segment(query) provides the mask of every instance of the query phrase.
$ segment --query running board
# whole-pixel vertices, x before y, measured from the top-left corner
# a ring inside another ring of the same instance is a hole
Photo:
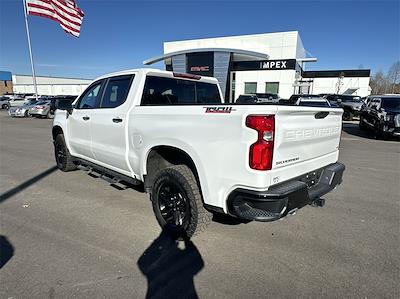
[[[79,163],[79,168],[83,170],[88,171],[88,174],[93,177],[100,178],[108,182],[109,184],[118,189],[127,189],[124,187],[119,186],[124,184],[124,182],[130,184],[137,186],[143,183],[135,178],[134,178],[121,174],[117,172],[96,164],[83,159],[78,158],[74,158],[75,162]]]

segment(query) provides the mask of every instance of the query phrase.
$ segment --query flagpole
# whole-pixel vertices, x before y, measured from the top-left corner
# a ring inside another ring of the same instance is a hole
[[[27,10],[26,1],[24,0],[22,0],[23,2],[24,9],[25,21],[27,35],[29,52],[30,56],[30,60],[31,64],[33,81],[35,93],[36,100],[38,100],[37,84],[36,79],[36,75],[35,71],[33,58],[32,51],[30,36],[29,25],[28,26]]]

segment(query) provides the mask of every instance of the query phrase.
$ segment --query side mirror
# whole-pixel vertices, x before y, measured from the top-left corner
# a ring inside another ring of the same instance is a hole
[[[61,110],[66,110],[69,114],[73,114],[72,113],[74,106],[71,102],[67,101],[59,101],[55,103],[55,108]]]

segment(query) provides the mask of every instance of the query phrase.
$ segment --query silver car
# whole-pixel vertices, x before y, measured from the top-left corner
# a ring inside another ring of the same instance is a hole
[[[30,100],[26,105],[19,107],[11,107],[9,110],[9,114],[10,116],[19,117],[28,117],[30,116],[29,109],[34,106],[38,104],[38,101],[34,100]]]
[[[38,117],[50,117],[51,100],[46,100],[48,101],[44,101],[40,102],[29,108],[29,113],[31,116]]]
[[[10,115],[12,117],[28,117],[29,115],[29,108],[37,104],[37,101],[35,100],[29,100],[25,105],[21,106],[11,106],[8,110],[8,115]]]

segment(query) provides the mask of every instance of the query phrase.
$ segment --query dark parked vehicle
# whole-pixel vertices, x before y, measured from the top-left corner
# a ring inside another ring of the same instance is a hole
[[[394,136],[400,136],[400,96],[384,96],[386,95],[381,96],[377,95],[368,97],[368,102],[361,110],[359,126],[362,130],[368,129],[372,130],[375,134],[376,138],[383,138],[389,135]]]
[[[332,106],[336,106],[342,108],[344,111],[343,116],[343,120],[347,120],[351,121],[354,117],[358,117],[360,114],[361,109],[364,102],[362,100],[360,96],[350,95],[330,94],[325,96],[325,98],[329,101]]]

